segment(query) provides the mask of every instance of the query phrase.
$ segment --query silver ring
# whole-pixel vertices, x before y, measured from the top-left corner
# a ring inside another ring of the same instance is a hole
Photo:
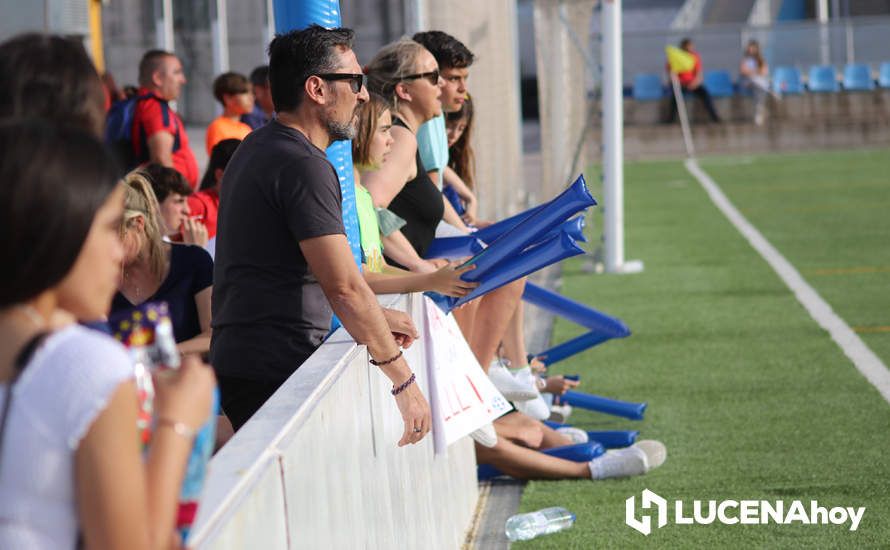
[[[415,428],[412,430],[416,433],[422,432],[422,429],[418,428]]]

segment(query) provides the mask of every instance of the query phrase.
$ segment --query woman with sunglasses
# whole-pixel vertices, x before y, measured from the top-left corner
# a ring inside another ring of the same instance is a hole
[[[423,46],[409,39],[403,39],[386,46],[376,55],[367,68],[369,90],[379,94],[393,105],[392,130],[393,145],[387,160],[378,170],[365,174],[363,181],[378,207],[387,208],[407,222],[400,232],[394,233],[384,240],[387,255],[395,265],[419,272],[434,272],[437,265],[421,258],[435,235],[435,230],[442,218],[444,211],[443,196],[424,169],[417,146],[416,131],[425,122],[441,113],[439,98],[444,81],[440,79],[436,60]]]
[[[439,76],[437,62],[431,53],[418,43],[404,39],[384,47],[367,67],[369,89],[383,97],[393,105],[392,148],[386,162],[379,169],[363,173],[363,181],[377,206],[388,208],[407,222],[400,232],[393,233],[383,241],[388,259],[412,271],[434,272],[438,263],[422,259],[443,216],[445,198],[426,173],[417,150],[416,129],[424,122],[439,114],[441,107],[439,99],[444,82]],[[487,372],[522,294],[525,282],[519,281],[504,286],[456,310],[455,317],[478,361]]]

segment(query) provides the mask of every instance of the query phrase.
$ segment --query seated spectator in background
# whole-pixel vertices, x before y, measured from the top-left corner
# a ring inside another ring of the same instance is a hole
[[[148,180],[138,172],[132,172],[125,177],[125,207],[120,233],[124,248],[124,257],[117,291],[112,302],[112,314],[128,310],[146,302],[166,301],[169,305],[175,340],[181,353],[205,353],[209,350],[211,329],[210,324],[213,263],[208,253],[201,247],[183,244],[172,244],[163,241],[157,212],[158,204]]]
[[[187,200],[192,194],[192,190],[179,172],[174,169],[152,163],[140,168],[139,172],[145,176],[150,184],[159,205],[160,225],[162,236],[169,240],[202,246],[206,245],[208,238],[206,229],[200,220],[194,219],[190,212]]]
[[[269,68],[266,64],[255,68],[250,75],[250,80],[255,99],[255,103],[251,112],[241,116],[241,121],[248,125],[253,129],[257,129],[261,127],[274,117],[274,109],[269,82]]]
[[[190,218],[203,224],[207,231],[208,239],[214,239],[217,231],[217,219],[219,204],[219,190],[226,166],[240,144],[242,140],[234,139],[225,139],[216,144],[211,152],[206,171],[201,181],[200,190],[188,196],[187,200],[190,213]]]
[[[102,84],[81,43],[58,36],[30,33],[14,37],[0,44],[0,118],[39,117],[48,119],[57,124],[66,124],[83,128],[100,139],[104,133],[106,104]],[[91,101],[101,97],[101,101]]]
[[[400,390],[392,394],[405,424],[399,445],[419,442],[430,430],[431,417],[428,404],[398,346],[408,347],[418,334],[409,315],[382,309],[353,261],[343,224],[340,186],[337,174],[323,151],[334,141],[354,138],[357,110],[367,99],[363,73],[352,49],[353,32],[348,29],[325,29],[316,25],[277,36],[269,46],[271,88],[277,117],[246,137],[227,166],[221,187],[214,284],[212,362],[219,376],[222,408],[238,430],[302,363],[320,346],[330,331],[332,309],[355,341],[366,346],[371,357],[381,363],[380,369]]]
[[[766,96],[769,91],[769,68],[761,52],[759,44],[756,40],[749,40],[739,67],[741,84],[751,90],[754,96],[755,108],[754,121],[758,126],[763,124],[765,115],[765,102]]]
[[[162,419],[153,435],[150,453],[142,455],[137,428],[137,394],[130,355],[110,337],[71,322],[75,319],[99,319],[107,312],[123,254],[116,227],[124,206],[116,164],[100,141],[88,132],[74,127],[55,127],[56,105],[44,104],[44,108],[22,110],[19,116],[52,115],[48,120],[0,121],[0,232],[10,237],[0,249],[3,268],[0,278],[0,383],[3,387],[0,410],[0,548],[47,550],[80,546],[91,548],[172,548],[180,488],[193,443],[172,428],[196,430],[206,421],[213,384],[213,372],[195,359],[186,360],[180,370],[156,382],[155,414]],[[38,61],[47,43],[64,44],[76,55],[61,53],[47,67],[46,82],[67,71],[65,60],[74,57],[81,68],[90,67],[79,76],[88,83],[79,88],[99,91],[92,96],[72,95],[77,86],[49,92],[68,105],[80,101],[80,112],[89,112],[105,103],[98,78],[81,46],[57,37],[41,37],[45,42],[35,41],[34,61]]]
[[[703,77],[701,57],[695,49],[693,41],[689,38],[683,38],[680,43],[679,47],[696,58],[694,68],[690,71],[679,73],[677,75],[682,91],[691,93],[697,97],[702,103],[711,118],[712,122],[719,123],[721,121],[715,109],[709,93],[703,84]],[[677,114],[677,106],[675,94],[671,94],[671,108],[669,122],[674,122]]]
[[[225,139],[233,139],[242,140],[252,131],[251,127],[240,120],[241,116],[251,113],[254,108],[254,98],[248,79],[242,75],[231,71],[218,76],[214,81],[213,86],[214,96],[223,107],[223,114],[211,122],[206,131],[205,141],[208,157],[217,143]]]
[[[179,115],[168,104],[180,97],[182,87],[186,82],[180,61],[174,54],[160,50],[152,50],[144,54],[139,66],[139,95],[149,97],[138,102],[134,111],[132,141],[134,149],[134,157],[142,162],[152,162],[174,168],[182,174],[192,189],[196,188],[198,181],[198,169],[196,160],[190,147],[187,133]]]

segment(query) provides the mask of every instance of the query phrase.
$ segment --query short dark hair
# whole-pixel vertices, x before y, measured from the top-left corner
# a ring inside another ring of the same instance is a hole
[[[146,52],[141,59],[139,65],[138,78],[140,86],[148,86],[152,84],[152,77],[155,72],[159,70],[164,59],[168,57],[177,57],[172,53],[164,50],[154,49]]]
[[[211,188],[216,185],[215,173],[216,169],[221,169],[224,171],[242,140],[232,138],[219,141],[212,149],[206,170],[200,184],[200,190]]]
[[[682,49],[686,49],[689,45],[693,43],[693,39],[689,37],[685,37],[680,40],[679,47]]]
[[[354,36],[352,29],[342,28],[326,29],[318,25],[312,25],[305,29],[277,35],[270,44],[268,50],[270,60],[269,67],[269,79],[273,103],[277,112],[292,111],[299,106],[304,94],[303,86],[307,78],[318,73],[332,72],[339,68],[338,48],[351,49]]]
[[[459,68],[465,68],[470,66],[474,62],[475,56],[464,44],[452,36],[443,31],[430,31],[418,32],[411,38],[425,47],[434,56],[440,69]]]
[[[269,65],[262,65],[253,69],[250,74],[249,79],[252,85],[257,86],[269,87]]]
[[[81,128],[60,125],[37,119],[10,120],[0,122],[0,206],[0,234],[6,236],[0,251],[0,265],[6,266],[0,272],[0,309],[29,300],[60,283],[72,268],[83,246],[97,212],[114,189],[120,177],[120,172],[113,158],[97,137]]]
[[[220,75],[213,81],[213,92],[214,96],[219,102],[224,104],[224,95],[233,95],[246,93],[250,91],[250,84],[247,78],[241,74],[233,72],[228,72]]]
[[[58,124],[69,124],[88,130],[98,137],[103,135],[105,120],[105,96],[102,83],[82,44],[60,36],[29,33],[16,36],[0,44],[0,118],[19,117],[25,118],[36,117],[49,119]]]
[[[164,166],[157,163],[149,163],[138,170],[139,173],[143,174],[150,183],[152,188],[159,203],[163,202],[170,194],[175,193],[183,196],[187,196],[191,194],[192,190],[182,174],[174,168]]]

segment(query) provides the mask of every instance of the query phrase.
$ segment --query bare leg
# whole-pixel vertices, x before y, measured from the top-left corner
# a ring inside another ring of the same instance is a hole
[[[475,445],[477,462],[481,464],[491,464],[506,474],[518,479],[555,479],[578,478],[590,478],[591,474],[587,462],[575,462],[554,457],[520,446],[506,439],[499,438],[497,445],[491,448],[487,448],[478,444]]]
[[[480,298],[481,302],[474,321],[473,329],[469,343],[480,364],[487,368],[496,355],[496,351],[500,343],[523,292],[525,283],[522,278],[491,292]]]
[[[516,307],[513,315],[510,320],[503,338],[503,345],[504,355],[510,362],[510,369],[519,369],[525,367],[528,363],[524,335],[524,303],[520,300]]]
[[[473,332],[475,319],[480,302],[480,298],[469,302],[461,307],[454,309],[452,314],[460,329],[465,340],[470,343]],[[489,364],[481,364],[482,368],[487,372]]]
[[[550,428],[544,424],[518,411],[504,415],[494,422],[494,426],[499,438],[506,438],[520,445],[536,449],[546,449],[574,444],[572,440]]]

